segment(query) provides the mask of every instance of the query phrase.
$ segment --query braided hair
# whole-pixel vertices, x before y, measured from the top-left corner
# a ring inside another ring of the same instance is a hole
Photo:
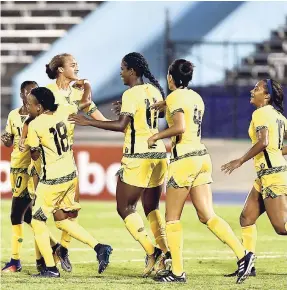
[[[37,99],[38,103],[42,105],[44,109],[45,110],[49,110],[52,112],[56,111],[58,107],[58,104],[55,104],[55,97],[52,91],[45,87],[39,87],[31,90],[31,95],[32,95]]]
[[[132,52],[124,56],[123,60],[126,64],[128,69],[134,69],[134,72],[135,70],[137,76],[141,77],[143,76],[149,80],[154,86],[158,88],[161,93],[162,97],[165,98],[165,94],[162,87],[161,86],[150,70],[147,62],[143,55],[140,55],[142,54],[136,52]]]
[[[183,88],[187,87],[190,81],[192,80],[194,67],[193,63],[184,59],[176,59],[170,66],[168,71],[169,73],[172,77],[174,81],[174,83],[177,88],[179,87],[183,87]]]
[[[52,79],[56,79],[58,75],[58,68],[64,66],[65,58],[72,55],[65,53],[64,54],[60,54],[53,57],[49,64],[46,64],[46,72],[49,78]]]
[[[284,112],[284,102],[283,104],[284,94],[283,89],[280,83],[274,80],[270,79],[265,79],[267,80],[264,80],[266,88],[267,93],[270,95],[270,100],[269,104],[274,106],[274,108],[278,111],[283,114]]]

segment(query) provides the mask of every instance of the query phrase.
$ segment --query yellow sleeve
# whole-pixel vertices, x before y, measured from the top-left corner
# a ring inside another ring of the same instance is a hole
[[[30,146],[32,151],[34,150],[38,150],[40,144],[38,136],[34,127],[34,121],[33,121],[29,124],[28,128],[27,145]]]
[[[132,117],[134,116],[137,110],[137,107],[136,98],[129,93],[130,92],[125,92],[122,97],[122,104],[121,111],[120,115],[126,115]]]
[[[9,113],[5,129],[5,132],[11,135],[12,135],[12,127],[11,120],[12,122],[11,117],[12,119],[11,113]]]
[[[262,129],[268,129],[269,125],[269,122],[266,115],[263,110],[259,109],[257,109],[257,110],[253,112],[252,119],[256,132],[260,131]]]
[[[175,92],[172,92],[166,99],[166,104],[172,116],[177,112],[181,112],[184,113],[184,105],[182,101],[180,96]]]
[[[91,105],[88,107],[83,109],[82,111],[86,113],[88,116],[91,116],[92,112],[93,113],[98,109],[94,102],[92,101]]]

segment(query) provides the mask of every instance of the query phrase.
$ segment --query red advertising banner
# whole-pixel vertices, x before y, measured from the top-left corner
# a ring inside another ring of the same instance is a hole
[[[92,145],[74,145],[75,158],[79,174],[79,180],[81,196],[82,199],[105,200],[111,200],[115,199],[117,177],[115,175],[117,171],[120,167],[120,163],[122,155],[122,146]],[[11,198],[11,189],[9,176],[10,172],[10,155],[12,150],[1,145],[1,155],[0,168],[1,178],[0,182],[1,194],[1,198]]]

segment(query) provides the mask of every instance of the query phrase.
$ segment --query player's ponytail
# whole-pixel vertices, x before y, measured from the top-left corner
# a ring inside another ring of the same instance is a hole
[[[165,98],[165,94],[162,88],[157,80],[153,75],[150,70],[147,62],[145,58],[141,54],[136,52],[132,52],[124,56],[123,60],[126,64],[128,69],[129,69],[133,68],[137,75],[137,76],[141,77],[143,76],[149,80],[161,93],[163,97],[164,98]]]
[[[284,94],[283,89],[280,83],[274,80],[270,79],[266,79],[265,82],[267,91],[270,96],[270,105],[273,105],[276,110],[283,114],[284,112]]]
[[[53,93],[52,92],[52,91],[45,87],[39,87],[31,90],[31,94],[36,98],[39,104],[41,104],[44,109],[44,110],[48,110],[53,112],[57,110],[58,106],[58,104],[55,104],[55,98]]]
[[[191,62],[184,59],[176,59],[169,67],[168,73],[173,77],[174,83],[177,88],[179,87],[183,87],[183,88],[187,87],[193,76],[194,66]]]
[[[65,61],[65,57],[72,56],[69,54],[63,53],[65,54],[60,54],[53,57],[49,64],[46,64],[46,73],[50,79],[56,79],[58,76],[58,69],[59,67],[63,67]]]

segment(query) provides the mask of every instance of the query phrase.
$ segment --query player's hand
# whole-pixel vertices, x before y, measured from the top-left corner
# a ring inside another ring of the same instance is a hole
[[[1,135],[1,140],[4,144],[5,146],[10,147],[13,143],[13,141],[11,135],[8,133],[6,132]]]
[[[164,111],[164,110],[166,106],[166,102],[164,101],[160,101],[150,106],[150,108],[155,110],[158,111]]]
[[[88,81],[87,79],[78,79],[80,80],[76,80],[72,86],[74,88],[82,90],[84,89],[84,86],[85,82],[89,82]]]
[[[76,124],[82,126],[88,126],[89,124],[89,119],[82,115],[72,114],[73,115],[69,115],[68,120],[71,124]]]
[[[148,144],[148,148],[151,149],[155,149],[157,147],[156,142],[157,141],[155,137],[155,135],[154,135],[150,137],[147,142]]]
[[[241,158],[237,159],[236,159],[228,163],[221,166],[221,171],[225,172],[226,174],[230,174],[236,169],[240,167],[243,163],[241,159]]]
[[[24,152],[26,148],[25,141],[27,139],[23,138],[20,138],[19,143],[19,148],[20,152]]]
[[[113,107],[111,110],[117,115],[119,116],[121,111],[122,103],[121,101],[116,101],[112,103]]]

